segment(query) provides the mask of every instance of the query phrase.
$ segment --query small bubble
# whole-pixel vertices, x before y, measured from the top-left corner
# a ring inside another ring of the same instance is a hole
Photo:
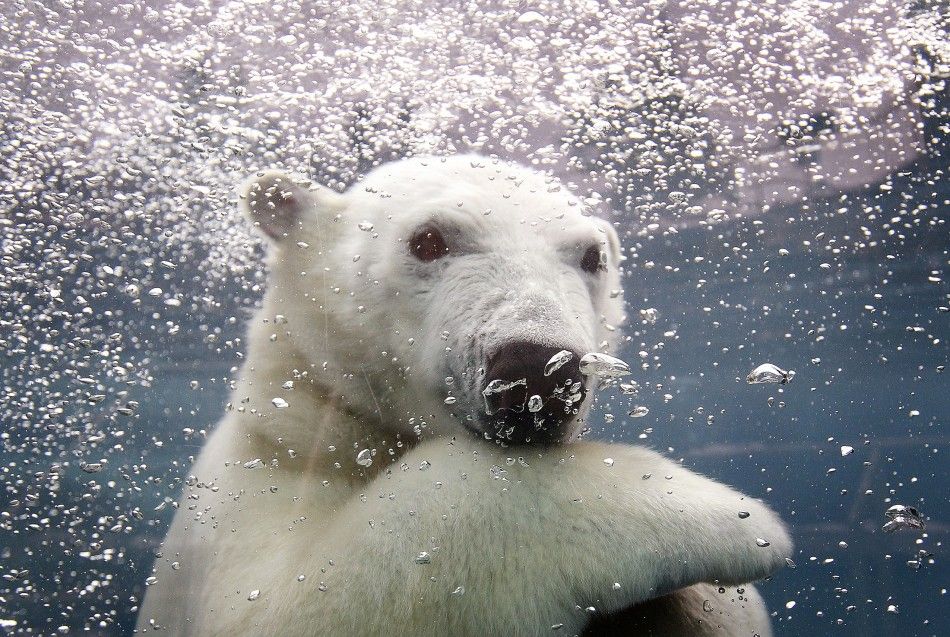
[[[620,383],[619,386],[620,392],[624,395],[636,395],[639,391],[639,384],[634,381],[631,381],[627,383]]]
[[[364,467],[368,467],[372,465],[373,461],[371,451],[368,449],[363,449],[357,454],[356,461],[357,464]]]
[[[543,400],[540,395],[533,395],[529,398],[527,407],[529,412],[535,413],[541,410],[543,406]]]
[[[415,557],[414,562],[421,565],[426,564],[431,564],[431,557],[429,553],[425,551],[422,551]]]

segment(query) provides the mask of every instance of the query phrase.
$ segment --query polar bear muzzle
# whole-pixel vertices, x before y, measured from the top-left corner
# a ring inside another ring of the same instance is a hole
[[[583,402],[587,394],[587,388],[579,367],[580,354],[558,347],[545,346],[517,340],[501,346],[489,359],[482,393],[485,400],[484,423],[487,427],[487,434],[499,441],[514,444],[538,443],[542,444],[562,442],[572,434]],[[552,372],[547,364],[557,355],[562,354],[565,358],[570,354],[569,358]]]

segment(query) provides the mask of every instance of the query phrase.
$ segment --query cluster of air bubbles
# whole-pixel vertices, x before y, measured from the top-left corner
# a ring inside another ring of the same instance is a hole
[[[915,571],[920,570],[923,566],[934,564],[934,555],[925,549],[918,549],[914,557],[906,562],[908,567]]]
[[[360,466],[365,467],[370,467],[373,463],[373,455],[370,449],[363,449],[357,454],[356,459],[356,463]]]

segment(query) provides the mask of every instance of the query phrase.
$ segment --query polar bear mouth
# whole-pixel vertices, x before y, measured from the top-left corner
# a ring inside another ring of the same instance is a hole
[[[564,441],[570,437],[582,412],[582,407],[588,391],[579,366],[580,355],[569,349],[519,341],[506,344],[489,357],[482,394],[484,405],[479,419],[485,435],[500,442],[512,444],[542,443],[547,444]]]

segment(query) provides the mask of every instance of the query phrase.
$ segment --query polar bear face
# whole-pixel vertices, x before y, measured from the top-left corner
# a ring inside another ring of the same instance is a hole
[[[270,295],[291,325],[295,347],[312,365],[349,382],[343,393],[354,411],[379,412],[382,420],[404,430],[421,421],[446,430],[461,425],[477,435],[513,443],[562,441],[575,433],[590,404],[594,380],[580,376],[578,362],[585,353],[606,350],[614,344],[614,327],[622,321],[619,276],[620,251],[617,236],[610,224],[585,214],[583,203],[558,182],[526,168],[475,156],[418,158],[382,165],[342,195],[268,171],[248,183],[243,198],[247,212],[272,241]],[[547,375],[544,368],[555,354],[570,360]]]

